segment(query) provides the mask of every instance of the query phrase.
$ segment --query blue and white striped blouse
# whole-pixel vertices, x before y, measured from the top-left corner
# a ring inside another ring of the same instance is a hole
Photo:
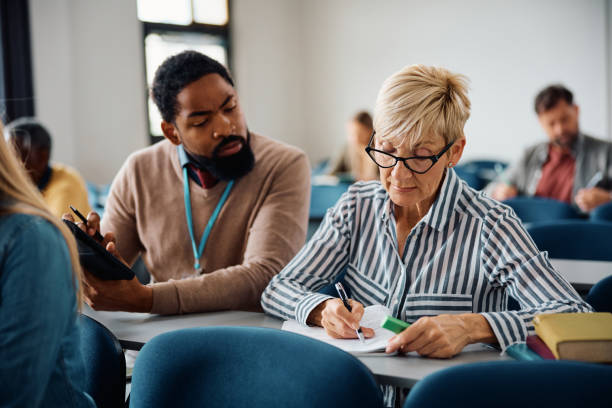
[[[350,290],[352,298],[366,306],[376,304],[387,305],[395,317],[411,322],[416,321],[419,317],[453,313],[480,313],[487,319],[504,351],[511,344],[525,341],[527,335],[534,334],[532,319],[537,313],[580,312],[591,311],[567,281],[555,272],[545,252],[540,252],[511,208],[491,199],[467,186],[452,170],[448,170],[439,195],[426,215],[408,235],[403,254],[399,255],[393,206],[387,193],[379,182],[356,183],[344,194],[333,208],[329,209],[321,225],[312,238],[298,254],[270,283],[262,295],[261,303],[267,313],[306,324],[307,317],[316,306],[331,296],[315,292],[334,281],[345,271],[344,281]],[[516,298],[521,310],[507,311],[508,296]]]

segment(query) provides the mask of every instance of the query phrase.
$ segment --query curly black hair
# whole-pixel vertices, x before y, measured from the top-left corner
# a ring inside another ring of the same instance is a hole
[[[188,50],[169,57],[157,68],[151,90],[151,94],[154,101],[159,110],[164,121],[172,123],[175,119],[177,112],[177,103],[176,99],[181,90],[191,83],[199,79],[205,75],[214,73],[218,74],[227,81],[230,85],[235,86],[227,69],[217,61],[201,53],[192,50]]]

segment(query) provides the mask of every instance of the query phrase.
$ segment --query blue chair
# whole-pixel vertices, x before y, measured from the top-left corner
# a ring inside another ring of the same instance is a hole
[[[518,197],[506,200],[503,203],[511,207],[523,223],[541,222],[568,219],[577,219],[581,218],[580,213],[573,207],[566,203],[557,200],[535,197]]]
[[[590,289],[586,297],[586,302],[590,304],[597,312],[612,312],[612,275],[611,275],[601,280]]]
[[[590,219],[594,221],[605,222],[612,222],[612,202],[611,202],[597,207],[591,211],[590,215]]]
[[[477,190],[480,190],[485,187],[486,181],[482,179],[478,176],[477,172],[464,167],[463,165],[456,165],[454,170],[458,177],[465,181],[469,186]]]
[[[350,184],[346,183],[340,183],[336,185],[312,185],[311,192],[310,210],[309,215],[310,219],[316,219],[321,220],[325,215],[328,208],[333,207],[344,192],[346,192]]]
[[[529,224],[526,228],[539,249],[548,252],[550,258],[559,259],[612,261],[612,251],[610,245],[610,240],[612,236],[612,223],[591,222],[582,220],[564,220],[562,221],[535,223]]]
[[[85,390],[94,400],[98,408],[113,407],[123,407],[125,403],[126,377],[126,366],[124,354],[120,344],[116,337],[104,326],[95,320],[85,315],[80,315],[78,322],[80,334],[80,347],[85,365]]]
[[[369,370],[355,357],[337,348],[307,337],[274,329],[251,327],[200,327],[165,333],[150,340],[142,349],[135,364],[132,380],[130,407],[141,408],[171,407],[175,408],[205,406],[210,407],[249,407],[254,408],[285,407],[348,407],[382,407],[382,394]]]
[[[526,407],[552,407],[561,408],[588,407],[593,408],[610,407],[611,403],[610,384],[612,384],[612,366],[597,364],[568,361],[557,361],[550,360],[533,362],[513,361],[491,362],[460,365],[442,370],[432,374],[419,381],[410,392],[403,408],[432,408],[443,407],[466,408],[485,407],[507,408]]]
[[[470,161],[461,162],[455,169],[460,178],[465,179],[469,186],[477,190],[480,190],[497,177],[506,168],[508,164],[505,162],[494,160],[468,160]]]

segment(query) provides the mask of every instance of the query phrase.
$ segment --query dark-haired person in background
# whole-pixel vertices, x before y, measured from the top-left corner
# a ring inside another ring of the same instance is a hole
[[[88,231],[91,235],[100,227],[107,249],[131,264],[141,255],[155,283],[145,286],[136,281],[102,281],[85,272],[85,297],[94,309],[174,314],[228,309],[259,310],[259,296],[270,280],[294,256],[305,241],[310,191],[308,162],[304,153],[295,148],[249,131],[231,77],[225,68],[215,60],[194,51],[186,51],[166,59],[156,72],[152,88],[152,96],[163,117],[161,125],[166,140],[132,154],[121,169],[113,182],[101,226],[97,214],[91,213],[88,218]]]
[[[582,211],[587,212],[612,200],[612,144],[580,133],[578,124],[579,108],[573,101],[573,94],[562,85],[552,85],[540,91],[535,100],[535,108],[539,121],[549,140],[528,148],[520,160],[512,166],[487,188],[494,199],[503,200],[519,195],[535,196],[555,199],[577,205]]]
[[[76,170],[66,165],[58,163],[50,163],[52,140],[48,131],[37,119],[30,117],[23,117],[10,122],[5,129],[6,137],[11,141],[22,161],[31,179],[38,188],[51,212],[58,217],[70,209],[68,205],[72,205],[86,213],[90,211],[86,186],[85,182]]]

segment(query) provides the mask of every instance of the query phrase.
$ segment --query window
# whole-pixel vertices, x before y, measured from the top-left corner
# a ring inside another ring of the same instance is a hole
[[[169,56],[188,49],[199,51],[215,59],[229,68],[229,11],[228,0],[137,0],[139,20],[143,21],[145,65],[147,86],[149,90],[157,67]],[[151,139],[151,143],[161,140],[163,136],[160,127],[161,117],[151,98],[147,97],[149,132]]]

